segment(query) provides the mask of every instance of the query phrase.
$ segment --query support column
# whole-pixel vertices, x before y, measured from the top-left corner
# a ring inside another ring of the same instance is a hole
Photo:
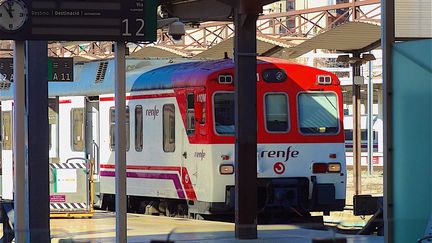
[[[383,119],[383,88],[381,88],[381,89],[378,93],[377,91],[378,107],[378,118]]]
[[[377,93],[378,105],[378,119],[380,119],[383,121],[383,89],[381,86],[381,91],[380,89]],[[379,133],[378,134],[378,144],[384,144],[384,136],[383,131]],[[378,146],[378,151],[379,153],[383,153],[384,151],[384,146]],[[382,121],[382,126],[384,126],[384,121],[383,123]]]
[[[26,202],[26,214],[28,221],[26,228],[27,238],[27,242],[50,242],[49,201],[49,153],[48,149],[49,145],[48,104],[48,50],[46,41],[26,41],[26,78],[27,142],[27,178],[26,191],[27,195]]]
[[[15,211],[14,220],[15,242],[20,243],[24,243],[25,241],[26,220],[25,213],[26,207],[25,200],[25,122],[25,81],[24,70],[25,50],[24,41],[15,41],[14,56],[14,82],[15,86],[14,91],[14,116],[13,120],[14,124],[13,150],[14,178],[14,207]]]
[[[388,243],[394,242],[393,200],[393,150],[393,123],[392,119],[393,115],[393,101],[392,92],[393,88],[392,67],[393,66],[392,59],[393,44],[395,41],[395,0],[384,0],[381,5],[382,21],[382,41],[381,45],[383,49],[383,107],[384,149],[384,214],[385,242]]]
[[[256,94],[256,26],[258,14],[262,8],[256,1],[240,0],[236,9],[234,18],[235,22],[235,39],[234,48],[235,70],[235,122],[236,126],[235,163],[235,234],[238,239],[257,239],[257,129]]]
[[[370,176],[373,172],[373,149],[374,151],[373,144],[373,91],[372,70],[372,61],[369,61],[368,66],[368,76],[367,97],[367,149],[368,155],[367,159],[368,163],[368,173]]]
[[[127,242],[127,211],[126,188],[126,134],[125,124],[126,102],[125,103],[126,91],[126,64],[125,60],[126,50],[126,44],[123,42],[115,42],[115,121],[115,190],[116,194],[115,198],[116,218],[116,243],[122,243]]]
[[[355,83],[355,77],[360,75],[360,64],[356,63],[352,65],[353,79],[352,89],[353,95],[352,99],[353,105],[353,164],[354,182],[355,190],[354,195],[358,195],[361,194],[361,134],[361,104],[360,89],[360,85]],[[353,53],[353,57],[360,57],[360,53]]]

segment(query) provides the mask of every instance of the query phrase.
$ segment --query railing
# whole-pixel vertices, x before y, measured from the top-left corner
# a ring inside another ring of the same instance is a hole
[[[380,0],[357,0],[353,2],[300,10],[296,10],[280,13],[266,14],[259,17],[257,24],[257,36],[283,43],[301,38],[309,38],[317,34],[321,33],[342,23],[353,21],[360,21],[379,22],[381,15],[381,5]],[[196,53],[207,49],[234,36],[234,27],[232,22],[206,22],[193,29],[188,30],[181,42],[175,42],[168,35],[166,31],[160,31],[158,41],[158,45],[163,45]]]

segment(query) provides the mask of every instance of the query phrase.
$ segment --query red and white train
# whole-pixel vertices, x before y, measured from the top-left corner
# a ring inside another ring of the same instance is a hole
[[[127,189],[129,209],[141,209],[151,202],[158,202],[171,208],[166,211],[186,210],[191,214],[222,214],[234,212],[234,69],[233,60],[202,61],[151,59],[127,59],[127,119],[126,123],[127,151]],[[257,63],[257,102],[258,162],[257,166],[259,210],[295,210],[301,213],[320,211],[326,212],[343,209],[345,205],[346,189],[346,166],[341,88],[337,77],[331,73],[314,68],[276,59],[260,58]],[[54,163],[77,157],[94,159],[96,164],[95,178],[97,193],[101,201],[100,205],[111,207],[114,202],[115,185],[114,156],[114,63],[110,60],[75,64],[75,82],[65,83],[50,83],[50,160]],[[3,90],[1,103],[2,113],[2,138],[3,194],[11,192],[11,181],[4,176],[12,170],[12,90]]]

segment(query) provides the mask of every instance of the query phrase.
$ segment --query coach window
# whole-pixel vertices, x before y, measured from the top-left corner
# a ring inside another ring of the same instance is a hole
[[[136,107],[135,105],[135,149],[137,152],[141,152],[143,149],[143,109],[141,105],[137,105]]]
[[[303,93],[299,94],[298,99],[299,127],[301,133],[306,134],[334,134],[338,133],[339,127],[338,110],[337,97],[335,93],[327,92],[325,93]]]
[[[345,140],[345,147],[347,152],[352,152],[353,150],[352,144],[353,142],[353,130],[351,129],[346,129],[344,130]],[[365,152],[367,151],[367,138],[368,134],[366,129],[361,129],[361,135],[362,151]],[[374,130],[372,134],[373,134],[372,138],[373,146],[373,150],[374,152],[378,152],[378,140],[377,131]]]
[[[13,114],[12,116],[12,111],[6,111],[2,112],[2,137],[3,149],[6,150],[12,150],[13,138],[12,124],[12,120]]]
[[[130,111],[128,106],[126,106],[125,124],[126,136],[126,151],[129,151],[130,147]]]
[[[71,110],[72,128],[72,150],[75,151],[84,151],[84,108],[74,108]]]
[[[217,134],[224,135],[234,135],[235,131],[234,106],[234,92],[225,92],[223,93],[218,93],[214,94],[213,102],[214,110],[215,129]]]
[[[113,152],[115,149],[115,108],[111,106],[110,111],[109,121],[110,125],[110,148]],[[130,145],[130,124],[129,120],[130,120],[129,112],[129,108],[127,105],[126,110],[125,120],[126,140],[126,151],[129,151]]]
[[[48,101],[48,111],[49,131],[49,137],[48,135],[49,141],[49,149],[50,151],[53,147],[54,144],[54,149],[57,150],[57,143],[58,145],[57,136],[58,115],[59,106],[58,99],[59,98],[49,98]]]
[[[187,102],[186,119],[187,131],[187,135],[194,135],[195,133],[195,120],[194,101],[194,95],[192,92],[191,94],[187,94]]]
[[[272,132],[287,132],[289,128],[288,109],[288,105],[287,98],[286,94],[280,93],[265,94],[265,123],[267,131]]]
[[[175,108],[173,104],[167,104],[163,106],[163,148],[164,152],[174,152],[175,148]]]

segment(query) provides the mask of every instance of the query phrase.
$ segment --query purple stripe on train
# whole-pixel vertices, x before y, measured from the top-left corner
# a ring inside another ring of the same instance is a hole
[[[153,173],[133,172],[128,172],[126,173],[128,178],[138,178],[153,179],[157,179],[172,180],[176,189],[178,196],[178,197],[183,199],[186,198],[180,182],[179,177],[175,174],[169,174]],[[102,176],[111,177],[115,177],[115,172],[113,171],[101,171],[100,175]]]

